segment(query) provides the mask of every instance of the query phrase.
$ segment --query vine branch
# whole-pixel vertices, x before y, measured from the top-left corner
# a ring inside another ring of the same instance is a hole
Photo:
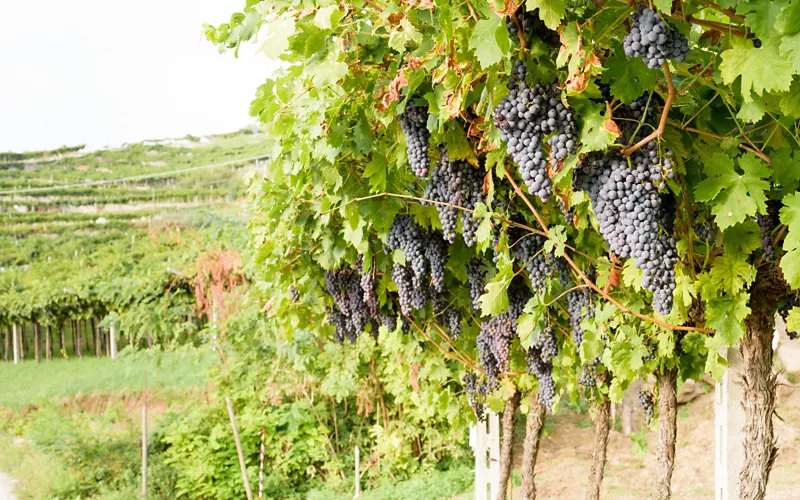
[[[650,134],[632,146],[623,150],[622,154],[628,156],[651,141],[658,138],[663,134],[667,120],[667,117],[675,94],[675,90],[668,64],[667,62],[663,66],[664,73],[666,78],[668,89],[668,94],[662,112],[658,127]]]
[[[712,329],[673,325],[649,316],[633,311],[619,302],[597,286],[593,281],[589,279],[586,275],[565,251],[563,257],[567,262],[586,284],[602,297],[613,304],[621,310],[638,318],[671,330],[689,331],[693,331],[705,333],[714,333]],[[513,178],[506,170],[506,177],[510,182],[515,192],[520,196],[539,222],[543,230],[547,235],[547,227],[544,220],[513,179]]]
[[[725,139],[725,137],[709,132],[686,126],[669,119],[668,124],[678,129],[704,136],[710,137],[721,141]],[[739,143],[738,146],[744,150],[753,153],[767,163],[771,165],[771,158],[760,150],[743,143]]]

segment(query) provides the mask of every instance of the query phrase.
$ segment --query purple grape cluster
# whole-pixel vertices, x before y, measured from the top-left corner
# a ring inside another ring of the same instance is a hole
[[[543,405],[552,413],[556,391],[555,383],[552,376],[553,366],[551,360],[546,360],[539,346],[533,346],[526,351],[527,372],[537,378],[539,383],[538,386],[539,402]]]
[[[511,255],[516,260],[519,265],[524,267],[528,271],[529,279],[534,290],[540,293],[544,291],[548,278],[555,270],[555,266],[554,262],[549,261],[543,249],[546,239],[542,236],[532,233],[524,233],[514,230],[510,230],[509,233]]]
[[[688,40],[682,33],[662,19],[655,11],[648,8],[640,7],[631,17],[631,31],[623,39],[623,44],[626,55],[631,58],[639,57],[651,69],[662,66],[669,60],[684,61],[689,52]]]
[[[637,394],[639,402],[642,408],[644,417],[646,425],[649,426],[654,416],[655,410],[655,402],[653,394],[651,391],[643,391],[642,389],[638,389]]]
[[[552,195],[552,186],[547,170],[548,161],[542,145],[549,135],[547,142],[550,147],[550,163],[554,166],[574,151],[578,140],[573,108],[566,107],[561,101],[561,93],[559,87],[537,85],[531,88],[526,84],[527,68],[523,62],[516,61],[509,84],[509,94],[501,100],[494,111],[494,124],[501,132],[501,138],[507,145],[507,151],[519,167],[521,175],[527,186],[529,194],[535,194],[545,203]]]
[[[450,161],[443,146],[439,148],[442,154],[440,161],[435,165],[423,195],[424,199],[434,202],[439,216],[445,240],[452,244],[455,240],[459,213],[461,214],[462,228],[462,233],[465,243],[471,247],[475,242],[475,235],[481,219],[472,218],[472,213],[459,208],[475,210],[477,203],[484,201],[482,190],[484,171],[475,168],[466,161]]]
[[[480,311],[481,309],[480,297],[484,293],[486,272],[483,268],[481,261],[477,258],[474,258],[466,264],[466,272],[470,291],[470,295],[473,310]]]
[[[429,146],[430,133],[427,128],[428,112],[427,106],[419,105],[414,102],[409,102],[404,111],[400,116],[400,120],[401,126],[406,136],[407,152],[408,160],[414,174],[420,177],[427,177],[430,165],[430,160],[428,152]]]

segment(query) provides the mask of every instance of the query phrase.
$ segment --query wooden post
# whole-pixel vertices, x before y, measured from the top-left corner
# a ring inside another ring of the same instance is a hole
[[[91,327],[93,334],[95,347],[95,351],[96,357],[102,357],[102,344],[100,332],[99,327],[96,323],[94,318],[91,318]]]
[[[24,333],[25,333],[25,325],[23,322],[20,326],[18,331],[19,337],[20,342],[19,343],[20,360],[24,361],[25,357],[25,353],[27,352]]]
[[[76,336],[76,343],[75,347],[77,356],[81,359],[83,358],[82,349],[82,337],[81,324],[80,320],[75,320]]]
[[[147,461],[148,457],[147,450],[147,407],[145,402],[142,408],[142,498],[146,500],[147,494]]]
[[[242,449],[234,412],[230,396],[226,396],[226,402],[230,420],[232,426],[236,448],[242,475],[247,497],[248,500],[252,500],[252,494],[248,479],[245,461]]]
[[[358,446],[355,446],[355,490],[354,499],[361,497],[360,484],[360,451]]]
[[[13,360],[14,364],[19,364],[19,345],[18,332],[16,322],[12,326],[13,353]]]
[[[715,393],[715,439],[716,443],[715,462],[715,500],[738,500],[739,482],[739,473],[742,467],[744,456],[741,433],[745,417],[742,402],[744,398],[744,389],[740,381],[742,376],[742,359],[738,346],[728,348],[725,356],[729,365],[721,381],[716,384]]]
[[[265,435],[266,433],[263,427],[260,432],[261,436],[260,452],[259,457],[259,485],[258,498],[261,499],[263,498],[263,472],[264,468],[265,448]]]
[[[115,327],[112,323],[109,330],[110,342],[109,340],[110,348],[110,355],[113,361],[116,357],[117,353],[117,349],[116,334]]]
[[[47,360],[52,360],[52,334],[51,325],[47,323],[45,330],[45,355]]]
[[[34,348],[35,360],[37,363],[40,362],[40,327],[38,323],[33,323],[34,335]]]
[[[11,348],[10,345],[10,337],[9,330],[7,326],[3,326],[4,340],[4,359],[7,363],[9,360],[9,352]]]

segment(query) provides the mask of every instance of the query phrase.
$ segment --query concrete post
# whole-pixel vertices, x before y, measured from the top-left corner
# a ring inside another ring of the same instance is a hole
[[[485,421],[478,421],[477,426],[470,426],[470,444],[475,454],[475,500],[488,500],[496,498],[500,487],[500,464],[499,460],[500,452],[500,433],[499,416],[486,408]],[[487,485],[490,489],[487,497]],[[487,423],[489,429],[487,433]]]
[[[741,404],[743,397],[743,387],[741,383],[742,369],[742,359],[738,347],[729,347],[725,354],[728,364],[728,368],[721,381],[716,384],[715,395],[715,496],[716,500],[739,500],[738,491],[739,475],[744,457],[741,432],[744,422],[744,410]]]

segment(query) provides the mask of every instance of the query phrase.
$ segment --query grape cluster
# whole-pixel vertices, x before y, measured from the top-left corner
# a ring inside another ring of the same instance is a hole
[[[433,290],[437,293],[441,293],[444,291],[445,273],[444,269],[448,258],[448,244],[439,233],[434,232],[430,232],[426,243],[425,252],[425,256],[428,262]]]
[[[642,408],[645,420],[646,425],[649,426],[654,416],[655,408],[655,403],[653,393],[649,391],[644,391],[640,388],[637,392],[639,402]]]
[[[508,310],[484,321],[480,324],[481,330],[477,337],[477,344],[479,361],[492,385],[496,384],[498,376],[507,368],[509,360],[511,343],[517,335],[516,323],[519,317],[523,312],[525,306],[532,295],[524,280],[514,279],[509,286],[507,292],[509,306]]]
[[[460,337],[461,329],[461,315],[457,309],[447,306],[446,302],[439,296],[436,296],[433,301],[433,311],[440,325],[446,328],[452,340],[456,341]]]
[[[404,111],[400,116],[400,120],[401,126],[406,136],[407,152],[408,160],[414,174],[420,177],[427,177],[430,163],[428,151],[430,135],[431,135],[427,128],[428,112],[428,107],[409,102]]]
[[[537,346],[533,346],[527,350],[526,354],[527,370],[528,373],[537,377],[539,383],[538,391],[540,403],[552,412],[556,390],[555,383],[552,376],[553,366],[551,361],[545,359],[541,349]]]
[[[624,143],[631,142],[635,142],[642,139],[653,131],[659,118],[657,107],[663,104],[663,101],[657,93],[651,91],[647,91],[636,100],[627,104],[622,104],[616,107],[613,112],[613,120],[618,124],[621,134],[620,140]]]
[[[416,287],[421,286],[423,280],[428,270],[428,262],[425,256],[425,248],[428,238],[424,229],[413,222],[409,216],[405,215],[398,215],[394,219],[387,238],[387,246],[393,251],[399,248],[403,250],[407,263],[413,272],[413,280]]]
[[[484,416],[484,407],[485,397],[491,392],[491,388],[489,382],[479,382],[476,374],[472,372],[467,372],[462,379],[466,390],[469,395],[469,399],[470,405],[473,409],[478,420],[483,422]]]
[[[581,322],[586,318],[590,318],[594,317],[594,308],[591,300],[589,291],[584,288],[578,288],[568,292],[567,296],[568,302],[568,313],[573,339],[577,348],[579,348],[583,340],[584,332],[581,326]]]
[[[483,182],[483,173],[465,161],[450,161],[443,147],[439,147],[442,154],[440,161],[435,165],[425,189],[423,198],[434,202],[441,222],[445,240],[451,243],[455,242],[458,216],[460,211],[463,228],[463,237],[468,246],[472,246],[475,241],[475,236],[480,220],[472,217],[472,213],[459,209],[459,207],[474,210],[478,202],[483,202],[482,186]]]
[[[680,31],[661,19],[656,12],[648,8],[640,7],[631,17],[631,31],[623,39],[623,44],[626,55],[631,58],[640,57],[647,66],[652,69],[664,65],[666,61],[672,59],[683,63],[689,51],[688,40]]]
[[[629,159],[615,154],[604,155],[592,154],[583,159],[574,178],[575,188],[587,191],[600,226],[600,232],[613,253],[622,258],[634,257],[636,266],[643,271],[642,286],[654,293],[653,308],[661,314],[667,314],[672,308],[672,294],[675,288],[675,277],[674,266],[677,261],[676,240],[660,229],[669,229],[674,218],[674,211],[662,206],[662,198],[658,191],[666,188],[665,179],[673,175],[670,151],[663,159],[659,156],[656,142],[652,141],[633,153]]]
[[[363,300],[373,318],[378,316],[378,311],[379,307],[377,295],[375,289],[375,279],[371,270],[364,271],[363,266],[363,255],[359,255],[355,263],[355,268],[360,272],[360,285],[363,291]]]
[[[472,301],[472,307],[476,312],[481,310],[480,296],[484,293],[486,272],[483,268],[480,259],[474,258],[466,264],[466,271],[470,292],[470,297]]]
[[[539,334],[536,344],[536,346],[540,351],[540,355],[544,361],[551,362],[558,352],[557,340],[553,328],[547,325]]]
[[[780,202],[770,201],[767,202],[767,214],[757,214],[757,220],[760,230],[760,240],[764,261],[769,262],[773,262],[775,257],[775,250],[773,237],[772,233],[777,226],[779,221]]]
[[[709,241],[713,241],[715,239],[716,231],[713,222],[709,220],[702,222],[696,220],[698,214],[694,213],[692,217],[694,222],[693,223],[693,229],[697,237],[703,240]]]
[[[547,170],[547,159],[543,150],[543,143],[546,137],[551,136],[547,141],[550,146],[550,162],[554,166],[574,151],[577,143],[577,131],[574,116],[574,109],[566,107],[561,101],[558,87],[537,85],[532,88],[527,86],[526,80],[527,70],[525,64],[518,60],[515,64],[512,77],[509,82],[509,94],[501,100],[494,111],[494,124],[501,132],[501,139],[507,143],[507,151],[519,167],[523,179],[528,187],[529,194],[535,194],[545,203],[552,195],[552,186]]]
[[[557,32],[549,29],[539,17],[539,8],[527,12],[524,2],[513,15],[506,17],[506,27],[510,38],[513,42],[519,39],[519,28],[522,28],[524,37],[527,41],[531,40],[530,35],[535,33],[543,42],[553,47],[560,47],[560,38]]]
[[[300,293],[297,287],[293,285],[290,289],[290,294],[292,303],[293,302],[297,302],[301,299]]]
[[[587,389],[591,389],[595,387],[597,382],[597,367],[599,363],[599,358],[597,358],[584,365],[582,375],[580,380],[580,384]]]
[[[427,283],[421,282],[415,282],[413,270],[410,267],[395,263],[392,270],[392,280],[397,286],[400,308],[403,315],[409,315],[415,310],[424,308],[428,300],[429,294]]]
[[[349,267],[325,272],[326,290],[333,300],[335,307],[328,310],[329,320],[334,326],[336,331],[335,338],[340,343],[345,339],[355,342],[358,336],[364,331],[365,327],[378,317],[378,307],[371,308],[365,301],[365,292],[362,287],[360,275]],[[373,332],[377,334],[377,326],[373,324]]]
[[[515,241],[510,242],[511,248],[511,254],[517,262],[527,270],[533,289],[539,293],[543,292],[547,282],[548,276],[552,274],[555,269],[554,263],[548,261],[543,248],[546,238],[533,233],[521,234],[515,231],[509,231],[509,237]]]
[[[397,317],[393,315],[389,315],[381,314],[379,317],[380,323],[385,327],[386,327],[389,332],[394,332],[397,328]]]

